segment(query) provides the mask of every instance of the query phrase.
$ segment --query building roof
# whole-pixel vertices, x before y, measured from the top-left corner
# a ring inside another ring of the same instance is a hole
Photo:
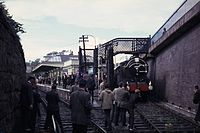
[[[32,70],[32,73],[46,72],[52,70],[56,68],[60,68],[63,67],[63,63],[61,62],[44,62],[40,64]]]
[[[77,58],[78,60],[78,55],[60,55],[62,63],[63,62],[70,60],[72,58]]]

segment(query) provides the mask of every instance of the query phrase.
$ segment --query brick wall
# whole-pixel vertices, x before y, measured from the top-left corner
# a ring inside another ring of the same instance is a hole
[[[187,109],[188,107],[195,108],[197,107],[192,102],[194,85],[198,84],[199,86],[200,84],[200,43],[199,45],[200,39],[200,24],[196,25],[196,26],[189,30],[180,37],[169,44],[171,45],[167,47],[158,54],[156,55],[154,59],[155,71],[154,70],[155,78],[155,88],[156,96],[169,102],[177,105]],[[151,70],[153,65],[150,66]]]
[[[200,12],[200,2],[199,2],[189,11],[168,30],[166,32],[157,42],[150,47],[149,52],[154,57],[150,59],[149,58],[148,62],[150,70],[149,75],[148,75],[153,82],[154,87],[153,96],[156,98],[164,100],[187,109],[190,107],[193,109],[197,109],[197,105],[192,103],[193,95],[194,85],[198,84],[200,87],[200,60],[199,62],[200,54]]]
[[[19,38],[10,26],[6,20],[6,16],[2,14],[4,13],[0,10],[0,79],[0,128],[0,132],[7,133],[9,133],[17,129],[13,129],[15,125],[15,123],[19,118],[19,112],[18,108],[19,102],[19,92],[21,85],[21,84],[25,79],[25,66],[24,55],[21,44],[20,43]]]

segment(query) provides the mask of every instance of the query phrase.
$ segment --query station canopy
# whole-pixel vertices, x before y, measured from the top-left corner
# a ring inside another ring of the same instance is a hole
[[[54,62],[56,63],[48,62],[44,62],[46,63],[42,63],[35,67],[32,71],[32,73],[49,72],[48,71],[58,68],[62,68],[64,64],[61,62]]]

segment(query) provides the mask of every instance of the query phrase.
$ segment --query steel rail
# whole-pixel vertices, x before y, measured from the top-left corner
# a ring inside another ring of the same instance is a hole
[[[188,119],[182,116],[181,115],[181,114],[173,110],[171,110],[168,108],[164,106],[160,105],[157,103],[151,103],[159,107],[160,108],[161,108],[166,111],[167,111],[173,115],[179,118],[180,119],[182,119],[188,122],[189,123],[191,123],[197,127],[197,129],[200,129],[200,125],[191,120]]]
[[[53,115],[52,116],[51,118],[53,119],[51,119],[53,124],[53,133],[59,133],[61,132],[57,132],[57,127],[55,119]],[[45,106],[46,109],[47,107],[47,101],[43,98],[41,98],[44,106]]]
[[[177,119],[179,119],[179,123],[180,121],[184,126],[184,123],[186,123],[190,125],[190,127],[182,128],[182,126],[176,125],[178,126],[174,126],[172,130],[167,129],[169,130],[163,129],[162,125],[161,127],[155,124],[157,123],[154,123],[154,119],[152,122],[150,117],[150,120],[149,118],[145,118],[144,116],[148,115],[147,116],[151,115],[151,113],[149,114],[147,113],[148,111],[145,113],[146,112],[140,113],[146,108],[142,108],[138,110],[135,110],[140,114],[141,114],[142,117],[144,117],[144,119],[146,119],[149,124],[149,122],[151,123],[161,132],[199,132],[200,130],[200,126],[186,118],[187,117],[180,116],[182,115],[177,112],[172,110],[171,110],[168,108],[157,103],[151,102],[150,105],[150,107],[152,107],[156,109],[161,111],[160,114],[162,111],[162,114],[166,114],[171,117]],[[149,110],[150,112],[154,110]],[[181,129],[177,128],[180,127],[181,127]],[[146,109],[148,110],[148,106]],[[170,121],[173,122],[173,121],[174,120]],[[175,125],[177,124],[175,123],[174,123]],[[154,112],[156,111],[155,109]],[[156,131],[158,132],[157,129]],[[154,127],[153,125],[152,127]]]
[[[148,123],[152,128],[156,130],[155,132],[157,133],[161,133],[163,132],[159,130],[150,120],[146,117],[145,116],[142,112],[141,114],[141,111],[136,108],[135,111]]]
[[[107,133],[107,131],[97,124],[92,120],[91,119],[91,124],[99,131],[101,132],[99,133]]]

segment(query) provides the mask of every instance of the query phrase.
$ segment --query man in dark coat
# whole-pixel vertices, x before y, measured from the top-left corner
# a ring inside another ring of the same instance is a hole
[[[32,89],[33,93],[33,108],[31,112],[31,127],[32,133],[36,132],[35,131],[35,127],[37,116],[40,116],[40,112],[39,103],[43,102],[42,101],[40,95],[38,91],[38,87],[36,82],[34,82],[32,83],[32,87],[33,91]]]
[[[195,87],[195,91],[194,89],[195,92],[193,100],[194,105],[195,104],[199,104],[198,107],[198,109],[194,120],[198,123],[200,123],[200,92],[199,87],[197,84]]]
[[[64,75],[63,78],[63,88],[66,89],[67,83],[67,75]]]
[[[29,131],[30,133],[31,129],[31,115],[33,108],[33,92],[32,87],[33,89],[32,83],[36,82],[34,77],[29,77],[27,81],[22,85],[20,96],[21,112],[21,118],[22,132],[26,132]]]
[[[95,83],[95,81],[92,75],[91,75],[86,82],[87,82],[86,85],[87,88],[90,94],[92,99],[92,103],[93,103],[94,97]]]
[[[90,113],[92,106],[90,102],[90,95],[89,93],[85,91],[86,81],[84,80],[80,80],[79,83],[79,89],[71,94],[70,100],[71,116],[73,129],[73,133],[87,133],[87,127],[90,121]]]
[[[55,84],[51,86],[53,87],[51,88],[52,90],[46,94],[46,99],[48,103],[47,106],[47,113],[45,125],[45,129],[47,129],[50,125],[51,120],[52,116],[53,115],[56,121],[57,121],[61,128],[61,129],[63,133],[63,127],[61,123],[61,120],[59,110],[59,104],[58,104],[60,101],[59,96],[56,90],[56,86]]]
[[[136,91],[131,91],[130,87],[129,89],[129,110],[128,108],[129,112],[129,131],[131,131],[131,132],[135,129],[134,124],[134,113],[136,100],[139,96],[140,90],[138,89],[134,90]]]

